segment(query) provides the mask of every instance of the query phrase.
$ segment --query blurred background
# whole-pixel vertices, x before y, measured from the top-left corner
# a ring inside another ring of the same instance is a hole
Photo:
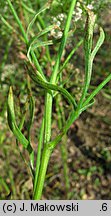
[[[71,127],[67,135],[56,148],[53,153],[49,164],[42,199],[111,199],[111,81],[104,88],[96,97],[94,105],[82,114]],[[19,122],[21,117],[25,112],[26,118],[23,133],[27,136],[28,113],[27,102],[28,95],[27,82],[27,69],[24,62],[26,55],[25,46],[19,29],[8,6],[7,1],[0,0],[0,5],[0,199],[32,199],[32,182],[29,170],[21,157],[17,147],[15,138],[9,128],[7,121],[7,99],[9,87],[13,86],[16,115],[17,122]],[[84,36],[84,29],[86,16],[81,7],[80,2],[85,4],[96,13],[97,17],[94,35],[94,45],[99,36],[98,24],[105,30],[105,40],[94,61],[92,78],[90,87],[90,91],[94,90],[99,83],[111,72],[111,0],[84,0],[77,3],[72,19],[71,28],[65,50],[62,59],[61,65],[74,47]],[[55,58],[62,35],[67,14],[71,0],[53,0],[50,9],[40,14],[33,26],[29,36],[36,34],[47,26],[53,24],[59,26],[42,39],[52,39],[57,42],[49,47],[50,57],[46,47],[41,47],[35,52],[42,68],[44,68],[44,72],[49,78],[51,73],[51,69],[55,63]],[[82,44],[73,56],[70,62],[63,71],[63,79],[66,80],[69,76],[69,80],[65,85],[68,91],[74,95],[79,100],[84,79],[84,52]],[[40,125],[44,111],[44,97],[45,93],[43,89],[38,87],[31,81],[32,94],[35,99],[35,116],[33,126],[31,132],[31,140],[36,155],[39,131]],[[25,29],[27,28],[28,24],[31,20],[36,12],[45,4],[46,0],[14,0],[12,2]],[[53,109],[52,134],[52,139],[58,132],[56,104],[54,100]],[[61,104],[65,111],[61,114],[67,118],[70,108],[63,97]],[[68,166],[67,175],[68,173],[68,179],[65,178],[63,165],[64,161],[64,155]],[[28,161],[27,153],[20,144],[20,150]],[[62,142],[66,142],[67,152],[62,150]]]

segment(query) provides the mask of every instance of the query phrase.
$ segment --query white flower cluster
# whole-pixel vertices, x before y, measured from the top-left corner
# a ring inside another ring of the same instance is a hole
[[[76,22],[81,19],[82,15],[82,9],[80,7],[80,2],[77,2],[75,11],[73,13],[73,20]]]
[[[80,2],[77,2],[76,7],[76,8],[73,13],[73,20],[76,22],[82,18],[82,10],[80,6]],[[94,1],[92,1],[92,4],[90,4],[86,5],[88,9],[93,10],[94,8],[93,3],[94,5]]]
[[[58,14],[56,17],[52,17],[52,22],[55,26],[56,27],[52,29],[49,35],[50,36],[51,36],[57,39],[61,38],[63,33],[61,29],[61,25],[62,26],[65,19],[66,19],[66,15],[62,13]],[[82,11],[80,2],[78,1],[76,5],[76,7],[74,11],[73,12],[73,21],[76,22],[79,20],[81,20],[82,16],[82,12],[84,11]],[[86,5],[88,9],[89,8],[91,10],[93,10],[94,6],[93,7],[94,2],[93,0],[91,4]]]
[[[94,6],[92,4],[88,4],[87,7],[88,9],[93,10]]]
[[[91,10],[95,9],[93,10],[97,10],[101,7],[102,9],[105,5],[106,8],[106,6],[110,6],[111,4],[110,5],[111,1],[111,0],[96,0],[96,4],[95,1],[91,1],[91,3],[87,5],[87,9],[88,8]]]
[[[63,33],[61,30],[61,24],[64,20],[65,19],[65,15],[62,13],[58,14],[56,17],[52,17],[52,22],[55,26],[56,27],[52,29],[50,33],[50,36],[52,36],[57,39],[61,38]]]
[[[60,14],[58,14],[57,18],[61,21],[63,21],[65,17],[66,16],[62,13]]]

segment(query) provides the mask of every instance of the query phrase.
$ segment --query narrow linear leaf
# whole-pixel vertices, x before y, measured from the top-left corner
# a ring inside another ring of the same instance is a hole
[[[64,132],[61,132],[56,138],[47,144],[52,151],[53,151],[53,150],[56,146],[61,140],[64,135]]]
[[[70,115],[64,126],[60,132],[61,133],[57,136],[55,136],[57,137],[48,143],[50,149],[53,150],[56,146],[61,140],[64,135],[64,133],[65,135],[72,124],[78,117],[80,113],[77,111],[75,111],[73,110]]]
[[[78,118],[81,113],[79,109],[79,112],[77,109],[76,111],[72,111],[65,125],[60,133],[55,139],[48,143],[50,149],[53,150],[55,147],[61,140],[64,134],[67,133],[68,130],[74,121]],[[111,74],[109,74],[109,76],[101,83],[100,84],[91,94],[85,101],[83,104],[83,107],[86,107],[90,102],[98,93],[111,79]]]
[[[30,31],[30,29],[31,29],[39,14],[40,14],[44,11],[49,8],[49,3],[46,3],[34,16],[30,23],[29,24],[27,28],[27,37]]]
[[[67,39],[70,26],[71,22],[71,20],[73,13],[77,0],[72,0],[71,3],[69,11],[65,25],[64,31],[63,34],[59,48],[59,49],[56,61],[51,77],[50,81],[52,82],[50,83],[55,83],[56,81],[59,68],[61,59],[63,52],[64,48],[66,44]]]
[[[29,154],[32,154],[33,150],[31,146],[29,141],[27,140],[18,127],[17,127],[15,118],[14,105],[13,94],[12,87],[10,87],[8,98],[7,108],[7,112],[8,116],[7,115],[8,119],[8,123],[11,130],[17,139],[23,146],[24,148],[28,150]]]
[[[34,15],[36,12],[31,8],[25,4],[24,4],[23,0],[21,3],[24,9],[30,13]]]
[[[102,28],[100,26],[100,35],[95,47],[93,51],[92,52],[91,56],[92,60],[92,62],[99,49],[103,43],[105,38],[105,34]]]
[[[102,90],[102,95],[106,98],[110,100],[111,100],[111,94],[109,92],[109,94],[103,91]]]
[[[92,11],[87,8],[85,8],[87,13],[87,16],[85,28],[85,32],[84,45],[84,49],[87,55],[89,55],[91,52],[92,48],[92,44],[93,36],[94,28],[96,17],[96,16],[93,11]]]
[[[49,46],[47,45],[52,45],[53,43],[53,41],[51,40],[47,41],[43,41],[45,42],[39,41],[37,41],[37,43],[32,45],[32,47],[31,47],[33,51],[37,48],[40,47]]]
[[[94,28],[96,17],[94,13],[92,12],[94,11],[92,11],[87,8],[85,8],[87,12],[87,16],[85,28],[84,46],[85,58],[85,77],[83,89],[82,93],[78,106],[78,110],[81,109],[83,102],[87,94],[88,89],[90,84],[92,72],[92,67],[93,61],[91,56],[92,46],[93,36]]]
[[[27,36],[25,32],[24,28],[16,12],[13,6],[13,5],[10,0],[5,0],[7,1],[11,11],[12,11],[12,13],[21,31],[24,38],[26,44],[28,44],[28,41]]]
[[[34,68],[33,70],[31,69],[32,70],[29,69],[27,70],[28,74],[33,81],[41,87],[43,86],[39,83],[44,83],[46,80],[45,81],[41,74],[37,71],[35,72]],[[52,95],[52,91],[51,93],[50,89],[47,89],[48,92],[50,92],[48,93]],[[45,87],[45,89],[46,89],[46,88]]]
[[[77,106],[76,102],[72,95],[64,88],[61,87],[54,84],[50,84],[49,82],[44,81],[44,79],[38,74],[40,73],[36,71],[32,71],[28,70],[29,75],[34,82],[35,82],[41,87],[45,89],[52,94],[51,90],[59,91],[66,99],[67,97],[68,102],[74,106],[75,109]]]
[[[23,155],[23,154],[19,146],[19,144],[18,140],[16,140],[16,144],[19,151],[21,157],[24,162],[29,169],[31,173],[32,177],[34,177],[33,171],[34,169],[33,164],[34,166],[34,151],[31,152],[30,157],[30,165],[29,162],[27,162]],[[27,107],[28,103],[26,101],[25,107],[26,107],[25,111],[23,115],[20,123],[19,126],[20,132],[22,130],[25,120],[26,113],[27,111]]]
[[[12,126],[12,131],[15,136],[20,143],[22,144],[25,149],[29,148],[28,147],[29,144],[30,146],[29,142],[25,137],[17,126],[17,125],[12,122],[13,128]]]
[[[53,41],[51,40],[43,42],[38,40],[37,42],[36,40],[36,44],[31,45],[33,46],[30,45],[28,49],[27,56],[30,62],[31,62],[30,52],[33,51],[39,47],[40,47],[44,46],[42,47],[46,46],[54,44],[53,43]]]
[[[7,28],[11,31],[17,32],[16,31],[9,23],[1,14],[0,17],[0,18],[2,22],[3,22],[6,27],[9,27]]]
[[[54,26],[56,25],[51,25],[45,28],[45,29],[41,31],[35,36],[31,38],[29,42],[29,46],[31,46],[35,43],[38,42],[38,38],[49,32],[56,27]]]
[[[30,95],[29,103],[30,117],[30,124],[32,125],[34,118],[35,105],[35,101],[33,97],[31,96]]]
[[[35,105],[35,101],[33,97],[31,96],[33,95],[30,95],[29,102],[29,106],[30,118],[28,124],[28,139],[30,142],[30,131],[33,123],[34,117]]]
[[[85,101],[83,104],[83,106],[85,106],[96,96],[99,92],[111,79],[111,74],[109,74],[109,75],[104,81],[99,84],[96,88]]]
[[[59,76],[60,74],[66,66],[70,59],[71,59],[75,52],[80,46],[83,42],[83,39],[81,39],[70,53],[66,59],[58,74]]]
[[[8,101],[7,106],[8,110],[7,108],[8,114],[8,123],[11,130],[13,130],[13,126],[12,122],[15,123],[15,117],[14,106],[13,93],[12,88],[11,86],[9,90]]]
[[[65,84],[68,83],[68,80],[69,82],[73,75],[74,70],[72,73],[73,74],[70,74],[68,78],[65,80],[60,82],[60,87],[64,87]],[[59,92],[55,92],[53,95],[54,98],[58,93]],[[58,76],[58,78],[59,78],[59,77]]]
[[[36,165],[35,175],[34,184],[34,193],[35,191],[38,178],[39,171],[40,167],[41,160],[41,156],[43,144],[44,134],[44,119],[43,117],[42,123],[40,128],[40,132],[38,133],[40,133],[39,137],[38,146],[37,156]]]
[[[8,123],[11,130],[16,137],[19,141],[24,147],[25,148],[27,148],[29,144],[28,140],[27,140],[21,132],[19,128],[17,127],[15,117],[14,107],[14,103],[13,96],[12,87],[10,87],[8,98],[7,110],[8,116]]]
[[[84,106],[80,109],[80,113],[81,113],[87,109],[88,108],[92,106],[95,102],[94,98],[93,97],[92,101],[85,106]]]
[[[22,130],[25,120],[27,108],[24,113],[23,114],[21,121],[19,125],[19,129]],[[27,102],[26,102],[25,106],[28,107],[26,106]]]

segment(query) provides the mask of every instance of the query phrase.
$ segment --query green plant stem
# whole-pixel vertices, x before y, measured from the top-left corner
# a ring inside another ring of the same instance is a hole
[[[35,51],[31,51],[31,55],[35,66],[36,66],[36,68],[45,80],[46,80],[46,78],[44,74],[38,61],[34,52]]]
[[[38,175],[37,180],[35,183],[34,188],[34,200],[38,200],[41,199],[42,192],[44,184],[46,172],[47,170],[47,168],[49,161],[51,153],[52,152],[50,148],[49,149],[47,144],[50,140],[51,136],[51,123],[52,107],[52,98],[50,94],[48,93],[46,93],[45,106],[44,124],[44,145],[42,155],[40,167]]]
[[[39,139],[37,153],[36,166],[35,173],[34,184],[34,188],[33,195],[35,192],[35,190],[37,183],[39,171],[41,158],[42,147],[43,143],[44,128],[44,120],[43,118],[42,123],[40,130],[40,134]]]
[[[49,142],[49,141],[51,137],[51,121],[52,117],[51,119],[52,113],[52,99],[53,99],[51,95],[48,93],[46,93],[45,108],[45,127],[44,142],[46,146],[47,142]]]
[[[52,83],[55,83],[56,81],[57,76],[60,63],[60,62],[62,55],[66,42],[68,35],[69,30],[72,16],[75,5],[77,0],[72,0],[71,4],[67,18],[65,28],[63,33],[62,40],[60,44],[59,50],[56,61],[54,69],[52,73],[51,80]]]
[[[50,148],[53,149],[56,147],[56,146],[61,140],[64,135],[64,133],[65,135],[72,124],[78,117],[80,113],[77,111],[72,111],[67,121],[66,122],[65,126],[63,127],[59,135],[53,140],[49,143]]]
[[[57,143],[59,143],[61,140],[64,134],[67,133],[68,130],[73,123],[79,116],[81,114],[81,110],[78,110],[78,107],[76,111],[72,111],[67,121],[66,122],[66,123],[59,135],[53,140],[49,143],[50,148],[53,149],[56,147]],[[106,79],[102,81],[104,82],[101,82],[91,94],[90,96],[86,98],[85,102],[83,103],[83,107],[88,105],[89,103],[99,92],[111,79],[111,74],[110,74],[105,78]]]
[[[45,114],[44,118],[45,122],[44,129],[45,129],[44,134],[44,147],[42,157],[41,165],[39,173],[39,176],[35,191],[34,198],[35,199],[40,199],[41,197],[42,192],[45,179],[45,175],[46,173],[47,167],[52,149],[46,144],[50,142],[51,136],[51,128],[52,110],[52,106],[53,98],[51,94],[47,93],[46,92],[45,107]],[[76,1],[77,0],[72,0],[71,6],[70,7],[69,12],[66,23],[62,39],[58,53],[56,63],[53,71],[52,74],[50,82],[54,84],[56,83],[56,81],[58,70],[60,63],[61,58],[62,56],[63,50],[65,46],[67,38],[73,12]]]
[[[64,175],[63,173],[64,177],[65,187],[66,199],[69,199],[70,195],[70,182],[69,173],[69,169],[67,161],[68,157],[67,144],[67,135],[65,134],[62,138],[62,142],[60,146],[61,154],[62,161],[63,167],[63,171]]]
[[[69,171],[67,161],[68,157],[67,146],[67,136],[66,134],[62,137],[62,141],[60,145],[61,154],[62,162],[64,177],[65,187],[66,195],[66,199],[70,198],[69,197],[70,184],[69,177]],[[58,127],[61,131],[62,128],[65,123],[65,116],[64,109],[62,105],[60,107],[60,103],[61,99],[62,99],[60,94],[58,94],[56,100],[56,107],[58,119]]]
[[[44,182],[46,174],[47,168],[51,154],[52,151],[47,147],[44,147],[42,154],[42,158],[39,172],[37,184],[36,186],[34,195],[33,199],[36,200],[40,200],[41,198],[43,188],[44,184]]]
[[[85,103],[84,101],[83,106],[85,106],[96,96],[99,92],[111,79],[111,74],[110,74],[105,78],[107,79],[103,80],[104,81],[100,83],[96,88],[90,95],[90,96],[86,98]]]

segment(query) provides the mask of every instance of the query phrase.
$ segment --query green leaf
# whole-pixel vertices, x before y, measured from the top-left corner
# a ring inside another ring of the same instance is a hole
[[[31,96],[30,95],[29,103],[30,117],[30,124],[32,125],[34,118],[35,105],[35,101],[33,97]]]
[[[8,98],[7,109],[7,113],[8,123],[11,130],[15,136],[18,141],[22,144],[24,148],[28,150],[30,157],[31,158],[32,158],[33,152],[33,150],[30,144],[30,143],[25,137],[22,133],[20,129],[18,127],[16,123],[15,116],[14,105],[13,94],[12,87],[10,87]]]
[[[93,98],[90,103],[88,103],[85,107],[84,104],[80,110],[80,114],[81,113],[87,109],[88,108],[92,106],[95,102],[94,98]]]
[[[38,38],[42,36],[52,30],[55,26],[56,25],[51,25],[45,28],[45,29],[40,31],[37,35],[31,38],[29,42],[29,46],[31,46],[36,43],[36,40],[38,43]]]
[[[34,117],[35,105],[35,101],[33,97],[31,96],[33,95],[30,95],[29,102],[29,109],[30,115],[30,119],[28,123],[28,139],[30,142],[30,131],[33,123]]]
[[[85,106],[96,96],[99,92],[111,79],[111,74],[108,75],[110,76],[107,76],[105,80],[99,84],[96,88],[90,95],[87,99],[86,97],[85,103],[84,101],[83,106]]]
[[[105,34],[102,28],[100,26],[100,35],[95,47],[93,51],[92,52],[91,56],[92,60],[93,60],[99,49],[103,43],[105,38]]]
[[[35,14],[35,11],[24,3],[22,0],[21,3],[24,9],[30,13],[33,14]]]
[[[52,45],[53,43],[53,41],[51,40],[47,41],[43,41],[45,42],[39,41],[38,40],[36,44],[33,44],[32,48],[33,52],[36,48],[40,47],[49,46],[47,45]]]
[[[5,0],[7,1],[11,11],[12,11],[12,13],[21,31],[24,38],[26,44],[28,44],[28,39],[23,26],[13,6],[13,5],[10,0]]]
[[[16,31],[9,23],[1,14],[0,17],[1,20],[7,28],[11,31],[17,32]]]
[[[34,50],[34,45],[35,47],[35,49],[41,46],[52,45],[53,43],[53,41],[40,42],[42,41],[38,40],[39,38],[40,37],[52,30],[55,26],[56,25],[51,25],[49,26],[43,30],[41,31],[35,36],[31,38],[28,44],[28,50],[27,55],[31,62],[30,56],[31,55],[29,55],[31,50]]]
[[[85,34],[84,45],[84,49],[87,55],[89,55],[89,53],[91,53],[92,48],[92,44],[93,36],[94,28],[96,17],[96,16],[93,11],[89,10],[86,6],[85,8],[87,13],[87,16],[85,28]]]
[[[66,89],[54,84],[52,84],[48,82],[47,82],[42,78],[44,77],[41,77],[38,71],[35,71],[31,70],[33,71],[28,70],[29,75],[34,82],[35,82],[41,87],[45,89],[51,94],[52,94],[52,91],[51,90],[57,91],[61,93],[66,99],[67,97],[68,102],[74,106],[74,108],[78,106],[77,105],[75,99],[73,97]]]
[[[29,142],[24,136],[21,132],[19,128],[17,127],[15,118],[14,105],[13,94],[12,87],[10,87],[8,98],[7,110],[8,116],[8,123],[11,130],[16,137],[19,141],[24,147],[25,148],[27,148],[29,144]]]
[[[75,110],[77,111],[72,111],[67,121],[66,122],[65,126],[62,129],[62,130],[58,136],[56,136],[56,138],[48,143],[50,149],[51,147],[52,151],[55,147],[61,140],[64,134],[68,132],[67,131],[75,120],[78,118],[81,113],[80,110]],[[90,102],[98,93],[111,79],[111,74],[109,74],[109,76],[101,83],[100,84],[91,94],[85,101],[82,106],[85,108],[88,104],[93,104],[92,103],[93,101],[90,103]]]
[[[76,51],[80,46],[83,42],[83,39],[81,39],[75,46],[68,56],[60,69],[60,71],[59,71],[57,76],[60,75],[60,74],[66,66],[69,61],[72,57]]]
[[[32,27],[38,16],[38,15],[44,11],[49,8],[49,3],[46,3],[34,16],[30,23],[29,24],[27,28],[27,37],[29,33],[31,28],[32,28]]]
[[[78,110],[81,109],[82,105],[83,102],[87,94],[88,89],[90,84],[92,72],[92,67],[93,61],[91,57],[92,46],[93,36],[95,21],[96,17],[94,13],[92,11],[85,7],[85,8],[87,12],[87,16],[85,28],[84,46],[85,58],[85,77],[84,84],[81,97],[78,105]]]
[[[37,154],[36,165],[35,173],[34,184],[34,193],[35,191],[35,190],[38,178],[39,172],[41,161],[41,157],[43,145],[44,137],[44,119],[43,117],[42,123],[40,129],[39,135],[38,146]]]
[[[43,42],[38,40],[37,42],[36,40],[36,43],[32,45],[30,45],[28,49],[27,56],[30,62],[31,62],[30,53],[32,51],[33,51],[39,47],[42,47],[46,46],[54,44],[53,43],[53,41],[51,40]]]
[[[8,123],[11,130],[13,130],[13,124],[17,123],[16,122],[15,119],[14,104],[13,95],[12,88],[11,86],[9,90],[8,101],[7,107],[8,117]]]

